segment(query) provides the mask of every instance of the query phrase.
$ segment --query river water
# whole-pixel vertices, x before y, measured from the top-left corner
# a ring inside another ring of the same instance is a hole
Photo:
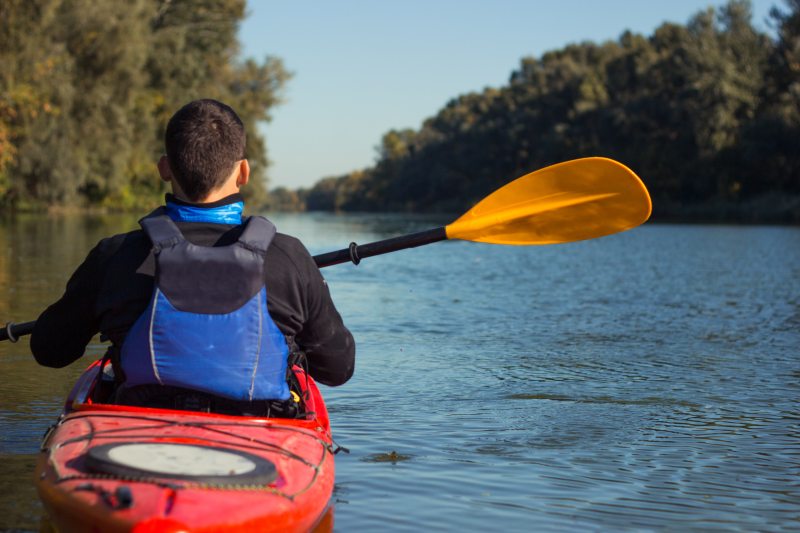
[[[324,388],[337,442],[352,452],[336,456],[335,531],[530,531],[641,530],[800,531],[800,228],[661,225],[649,224],[629,232],[586,242],[540,247],[510,247],[446,242],[325,269],[335,302],[359,344],[355,378],[340,388]],[[31,360],[26,342],[0,345],[0,530],[37,531],[41,512],[31,479],[41,433],[57,416],[63,399],[82,367],[104,350],[100,344],[90,345],[88,357],[64,370],[42,369]],[[70,273],[100,237],[135,227],[135,216],[18,216],[0,222],[0,320],[27,321],[60,294]],[[314,254],[431,227],[448,221],[422,217],[302,215],[273,216],[281,231],[298,235]]]

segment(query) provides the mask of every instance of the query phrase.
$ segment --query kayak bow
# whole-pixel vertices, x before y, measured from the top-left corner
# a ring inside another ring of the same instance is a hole
[[[92,399],[102,377],[98,361],[82,375],[68,399],[64,414],[45,436],[36,466],[36,488],[52,523],[59,532],[194,532],[309,531],[322,520],[332,528],[332,516],[326,512],[334,484],[333,446],[326,407],[315,383],[298,369],[307,415],[300,419],[250,417],[94,403]]]

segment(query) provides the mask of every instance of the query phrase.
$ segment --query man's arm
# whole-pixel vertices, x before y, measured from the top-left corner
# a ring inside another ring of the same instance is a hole
[[[269,248],[265,269],[270,314],[284,333],[297,344],[306,355],[311,376],[321,383],[331,386],[341,385],[351,377],[354,369],[355,345],[352,335],[344,325],[341,317],[333,304],[327,285],[313,259],[299,240],[279,233]]]
[[[65,292],[59,300],[47,308],[38,318],[30,339],[30,348],[37,362],[44,366],[59,368],[66,366],[80,358],[92,337],[98,332],[99,326],[94,307],[102,277],[100,266],[100,244],[94,248],[68,281]]]
[[[333,304],[328,287],[313,259],[309,256],[312,264],[308,266],[307,279],[307,302],[308,318],[303,328],[297,336],[297,342],[306,355],[312,377],[323,384],[331,386],[341,385],[350,379],[354,373],[355,353],[355,344],[353,336],[345,326],[340,315]]]

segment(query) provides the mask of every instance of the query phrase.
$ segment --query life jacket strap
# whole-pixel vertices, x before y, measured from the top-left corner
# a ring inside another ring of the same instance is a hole
[[[242,246],[252,251],[261,255],[265,255],[268,248],[277,232],[275,225],[265,218],[258,216],[251,216],[246,219],[244,229],[238,240]]]
[[[140,226],[144,229],[153,244],[154,248],[158,250],[170,247],[186,240],[178,227],[166,213],[164,206],[158,208],[139,221]],[[250,216],[243,221],[244,229],[237,240],[240,245],[247,249],[264,256],[268,248],[277,232],[275,225],[265,218],[260,216]]]
[[[163,207],[161,207],[162,213],[157,213],[158,210],[150,215],[140,220],[140,224],[150,239],[153,244],[154,249],[159,250],[171,247],[186,241],[179,229],[171,219],[166,215]]]

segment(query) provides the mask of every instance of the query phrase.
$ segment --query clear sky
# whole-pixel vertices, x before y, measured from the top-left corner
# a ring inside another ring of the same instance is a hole
[[[294,1],[248,0],[248,17],[239,29],[243,56],[261,59],[266,55],[279,56],[294,75],[285,89],[286,102],[274,109],[272,122],[264,125],[270,161],[270,186],[307,187],[324,176],[338,175],[373,164],[381,136],[390,129],[415,128],[457,95],[503,85],[524,56],[537,56],[572,42],[616,40],[625,29],[648,35],[665,20],[682,24],[701,9],[725,4],[723,0],[299,0]],[[767,30],[768,11],[774,5],[784,6],[781,0],[753,0],[753,20],[758,29]]]

